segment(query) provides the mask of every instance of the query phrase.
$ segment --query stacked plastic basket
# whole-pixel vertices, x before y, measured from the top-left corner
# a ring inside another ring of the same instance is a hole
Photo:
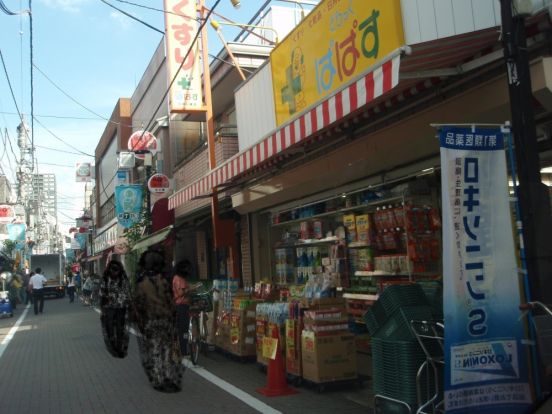
[[[365,314],[366,325],[372,337],[373,374],[374,390],[375,394],[401,401],[413,407],[417,406],[416,375],[419,368],[426,359],[426,355],[420,346],[410,325],[410,320],[433,320],[430,303],[420,285],[414,284],[408,285],[395,285],[387,287],[380,296],[379,300]],[[421,392],[426,393],[425,381],[423,379]]]

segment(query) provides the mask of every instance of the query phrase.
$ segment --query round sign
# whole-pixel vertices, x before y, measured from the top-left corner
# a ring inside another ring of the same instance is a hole
[[[169,191],[170,187],[170,183],[169,179],[166,175],[162,174],[153,174],[148,181],[148,188],[150,192],[155,193],[165,193]]]
[[[90,177],[91,171],[91,164],[89,163],[79,163],[81,164],[77,164],[77,176],[80,177]]]
[[[146,158],[144,154],[136,153],[138,151],[149,151],[154,155],[158,150],[158,146],[156,137],[151,133],[147,131],[140,130],[133,133],[130,137],[128,141],[128,150],[134,152],[136,158],[142,159]]]
[[[15,211],[12,205],[0,205],[0,222],[3,223],[8,223],[12,222],[15,217]]]

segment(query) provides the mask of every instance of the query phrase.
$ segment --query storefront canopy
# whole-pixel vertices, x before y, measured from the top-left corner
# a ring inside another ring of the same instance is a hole
[[[445,78],[463,75],[489,63],[503,58],[503,47],[497,32],[497,27],[486,29],[420,43],[398,49],[371,68],[355,82],[340,90],[325,100],[304,111],[296,118],[280,127],[254,145],[238,153],[199,179],[178,191],[169,198],[169,209],[174,209],[195,198],[211,194],[213,188],[228,185],[242,177],[271,163],[280,163],[292,149],[318,137],[322,139],[325,130],[337,126],[359,112],[365,118],[370,118],[439,83]],[[529,19],[528,31],[528,46],[538,41],[544,29],[538,25],[548,18],[544,13]]]
[[[159,230],[144,238],[135,244],[132,249],[134,251],[147,249],[147,248],[163,241],[168,237],[173,228],[173,225],[171,225]]]

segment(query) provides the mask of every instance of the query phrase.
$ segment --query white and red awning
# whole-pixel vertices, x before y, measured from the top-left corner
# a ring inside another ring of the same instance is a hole
[[[251,147],[235,155],[193,183],[179,190],[169,198],[169,209],[173,209],[194,198],[210,193],[213,187],[219,186],[276,156],[282,152],[302,142],[318,132],[324,129],[393,89],[399,82],[400,57],[403,50],[399,49],[380,62],[359,79],[303,113],[295,119],[287,123]]]

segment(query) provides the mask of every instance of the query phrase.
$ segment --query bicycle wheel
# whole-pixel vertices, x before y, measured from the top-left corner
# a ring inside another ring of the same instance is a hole
[[[202,311],[200,314],[199,318],[200,334],[200,341],[202,350],[204,355],[207,355],[209,348],[207,340],[208,334],[208,327],[207,323],[208,319],[208,316],[206,312]]]
[[[199,331],[198,318],[194,315],[190,320],[188,340],[188,345],[190,356],[191,361],[193,365],[197,365],[200,349],[200,342]]]

